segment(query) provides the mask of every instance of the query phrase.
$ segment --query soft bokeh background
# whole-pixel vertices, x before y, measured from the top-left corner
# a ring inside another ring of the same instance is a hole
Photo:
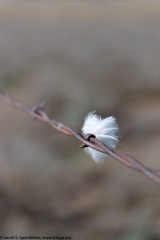
[[[118,151],[125,152],[138,158],[145,164],[156,169],[160,168],[160,1],[153,1],[51,1],[7,1],[0,1],[0,87],[12,96],[33,106],[45,100],[47,113],[57,120],[65,123],[76,130],[80,131],[84,116],[91,110],[96,110],[99,115],[106,116],[115,115],[120,126]],[[37,236],[70,236],[75,240],[85,239],[118,240],[160,240],[160,187],[143,176],[129,169],[109,157],[101,167],[96,164],[78,148],[79,142],[60,133],[40,122],[34,121],[31,117],[20,111],[10,108],[0,101],[0,233],[8,235]]]

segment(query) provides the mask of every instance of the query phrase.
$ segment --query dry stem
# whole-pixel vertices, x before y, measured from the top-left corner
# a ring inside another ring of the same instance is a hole
[[[128,155],[117,152],[111,149],[95,138],[91,137],[90,137],[88,141],[82,134],[76,132],[72,129],[64,124],[60,122],[58,122],[53,119],[49,118],[49,117],[44,110],[44,104],[40,104],[39,106],[33,108],[23,103],[12,98],[8,95],[3,92],[0,92],[0,97],[4,102],[12,107],[15,107],[20,109],[26,112],[34,118],[47,123],[59,131],[69,136],[70,136],[74,137],[78,139],[84,144],[98,151],[105,153],[109,155],[118,161],[122,163],[132,169],[143,174],[157,183],[160,184],[160,171],[156,170],[153,170],[147,167],[138,160]]]

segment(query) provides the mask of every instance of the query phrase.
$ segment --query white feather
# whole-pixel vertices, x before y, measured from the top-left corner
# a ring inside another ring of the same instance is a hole
[[[89,134],[94,134],[96,138],[102,142],[107,146],[112,149],[115,148],[116,144],[118,141],[118,136],[117,138],[116,133],[118,130],[118,125],[115,118],[111,116],[106,118],[102,118],[93,112],[91,112],[85,117],[83,126],[82,127],[82,132],[84,135]],[[100,163],[101,163],[106,154],[100,152],[90,147],[86,147],[85,150],[85,152],[91,156],[94,160],[95,162]]]

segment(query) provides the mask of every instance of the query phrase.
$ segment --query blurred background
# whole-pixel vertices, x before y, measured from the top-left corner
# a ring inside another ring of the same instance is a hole
[[[134,156],[151,168],[160,169],[160,2],[155,0],[149,1],[112,1],[37,1],[16,1],[0,0],[0,88],[20,100],[32,106],[44,101],[46,105],[46,112],[53,118],[66,124],[80,133],[84,117],[89,111],[95,110],[99,114],[105,117],[112,115],[116,117],[120,126],[119,137],[120,141],[116,149]],[[10,108],[1,101],[0,108],[0,234],[30,236],[69,236],[76,240],[160,240],[160,187],[142,175],[131,170],[109,157],[105,161],[103,165],[99,166],[78,147],[80,143],[75,139],[67,137],[39,121],[35,121],[25,113],[15,109]]]

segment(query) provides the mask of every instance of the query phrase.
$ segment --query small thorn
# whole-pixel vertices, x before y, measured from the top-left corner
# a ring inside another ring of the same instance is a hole
[[[44,110],[45,106],[45,102],[41,102],[38,107],[38,109]]]
[[[37,113],[39,112],[37,111],[43,111],[45,107],[45,103],[43,102],[41,103],[37,106],[33,107],[33,111]]]
[[[45,106],[45,103],[43,102],[41,103],[37,106],[34,107],[33,110],[36,114],[41,115],[40,111],[43,111]]]
[[[87,145],[83,143],[83,144],[78,147],[80,148],[84,148],[89,147]]]
[[[87,134],[87,140],[90,141],[90,138],[95,138],[97,137],[93,134]]]
[[[90,140],[90,138],[95,138],[97,137],[93,134],[87,134],[86,137],[88,138],[86,138],[89,142]],[[83,148],[89,147],[84,143],[78,147]]]

